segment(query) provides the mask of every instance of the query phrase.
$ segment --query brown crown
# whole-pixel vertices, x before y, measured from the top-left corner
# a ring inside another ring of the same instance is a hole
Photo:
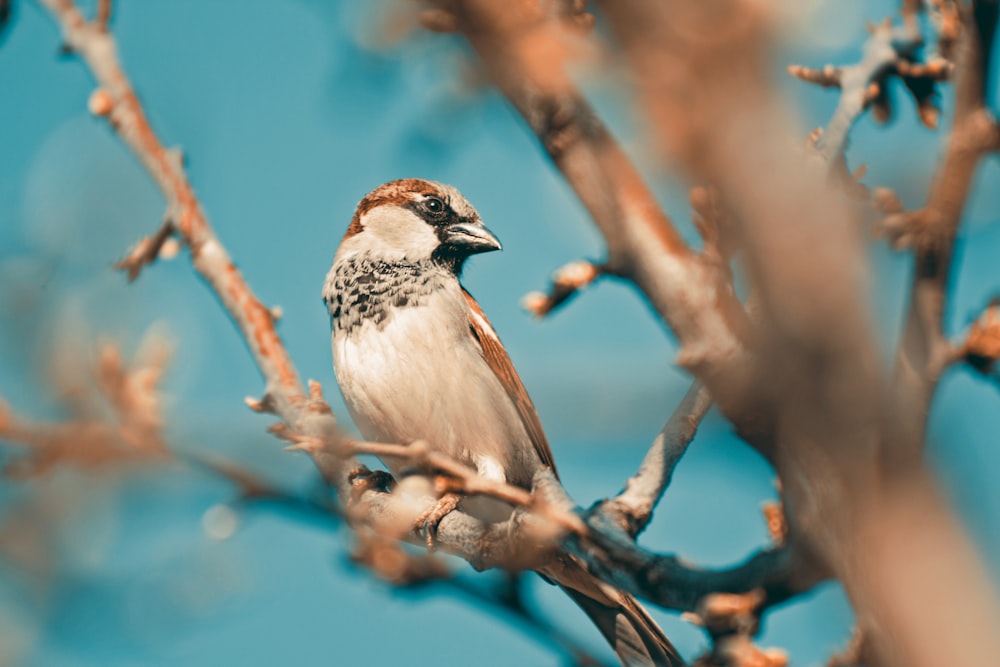
[[[412,179],[400,179],[383,184],[366,195],[359,203],[344,238],[349,238],[363,230],[359,219],[367,212],[379,206],[386,205],[401,205],[412,199],[415,194],[422,195],[441,194],[437,186],[428,180]]]

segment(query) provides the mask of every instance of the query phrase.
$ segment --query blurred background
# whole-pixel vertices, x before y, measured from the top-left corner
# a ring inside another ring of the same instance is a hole
[[[392,4],[336,1],[117,0],[112,22],[123,64],[163,142],[184,147],[192,182],[216,231],[262,301],[283,308],[280,332],[303,377],[320,380],[338,417],[350,427],[331,369],[328,317],[320,300],[321,283],[358,199],[385,180],[416,176],[448,182],[461,189],[504,243],[504,252],[472,259],[463,279],[496,326],[536,403],[568,490],[582,506],[618,491],[689,384],[673,362],[677,345],[631,288],[603,281],[547,320],[535,321],[518,307],[524,293],[545,287],[553,269],[579,257],[601,259],[602,246],[584,211],[501,96],[479,85],[459,38],[408,31],[400,9]],[[39,477],[0,480],[0,665],[412,664],[558,665],[563,657],[474,603],[436,588],[397,590],[348,563],[350,533],[274,505],[233,506],[233,485],[182,465],[117,471],[58,467]],[[312,464],[264,432],[273,419],[247,411],[242,397],[261,395],[263,384],[238,334],[183,254],[148,268],[132,286],[112,266],[134,242],[159,227],[165,203],[150,179],[108,127],[85,110],[94,81],[75,57],[59,55],[59,30],[37,3],[22,0],[0,46],[0,396],[17,414],[39,420],[65,419],[58,388],[91,365],[96,340],[114,340],[131,353],[149,333],[171,342],[173,358],[165,377],[167,440],[175,450],[225,456],[288,489],[306,491],[316,482]],[[760,504],[776,496],[769,468],[713,413],[702,427],[641,543],[709,567],[734,563],[768,540]],[[1000,571],[1000,486],[992,481],[1000,466],[1000,399],[994,385],[956,370],[941,385],[931,420],[933,459],[994,572]],[[775,75],[802,122],[788,136],[801,137],[830,118],[837,95],[790,79],[784,66],[854,62],[865,36],[864,22],[896,14],[890,0],[776,1],[785,37],[776,48]],[[849,166],[869,165],[865,183],[894,187],[909,207],[921,204],[945,135],[923,129],[895,80],[896,116],[887,128],[864,116],[852,135]],[[1000,175],[995,158],[982,164],[960,239],[949,326],[958,332],[1000,285]],[[818,665],[851,634],[851,612],[838,586],[829,584],[769,615],[759,644],[786,648],[794,665]],[[580,71],[580,79],[595,105],[642,168],[667,211],[695,244],[684,183],[645,154],[644,130],[627,103],[627,87],[613,75]],[[900,320],[909,259],[872,241],[872,303],[889,349]],[[612,659],[599,636],[565,596],[533,576],[530,601],[594,652]],[[652,611],[688,658],[705,646],[701,631],[669,614]],[[951,89],[945,87],[943,126],[949,123]],[[2,445],[0,457],[15,460],[19,448]]]

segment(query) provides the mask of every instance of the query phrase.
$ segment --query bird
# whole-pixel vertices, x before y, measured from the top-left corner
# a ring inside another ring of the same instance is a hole
[[[502,249],[500,241],[483,223],[478,212],[456,188],[434,181],[414,178],[389,181],[362,197],[337,249],[323,287],[323,300],[330,315],[334,371],[348,411],[365,440],[402,443],[424,441],[427,446],[475,469],[483,477],[530,489],[534,475],[544,465],[558,477],[553,456],[535,408],[507,352],[479,304],[459,282],[468,257]],[[590,574],[578,558],[565,552],[538,570],[543,577],[561,587],[585,611],[626,667],[678,667],[685,664],[663,632],[635,598]],[[510,506],[476,504],[462,499],[460,508],[485,521],[498,521],[511,512]],[[407,474],[405,463],[388,457],[383,462],[396,477]],[[437,520],[457,506],[455,500],[443,504]]]

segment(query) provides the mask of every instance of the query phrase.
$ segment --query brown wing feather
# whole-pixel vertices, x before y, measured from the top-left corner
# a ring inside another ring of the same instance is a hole
[[[547,466],[558,476],[551,450],[534,406],[506,351],[482,310],[470,294],[463,289],[463,293],[471,309],[469,320],[470,329],[480,345],[485,360],[498,378],[517,410],[534,448],[543,464]]]

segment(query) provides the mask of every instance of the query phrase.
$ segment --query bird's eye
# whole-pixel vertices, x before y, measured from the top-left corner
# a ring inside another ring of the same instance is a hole
[[[425,198],[424,203],[427,209],[432,213],[442,213],[445,209],[445,205],[442,200],[433,196]]]

